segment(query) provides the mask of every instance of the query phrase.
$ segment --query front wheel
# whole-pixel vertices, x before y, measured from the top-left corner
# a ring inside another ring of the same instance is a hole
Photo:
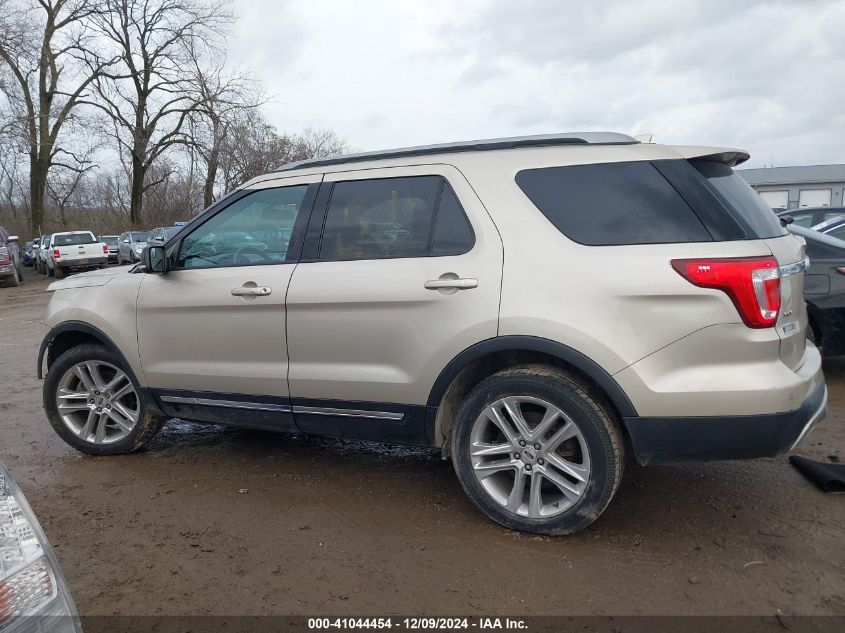
[[[458,411],[452,437],[452,457],[455,470],[464,490],[483,513],[505,527],[522,531],[550,535],[573,534],[592,524],[609,504],[621,481],[624,463],[624,451],[621,431],[609,408],[590,387],[574,376],[555,368],[536,365],[504,370],[482,381],[472,392]]]
[[[65,352],[50,366],[43,386],[43,402],[51,426],[64,441],[81,451],[98,455],[108,455],[128,453],[139,449],[157,434],[166,420],[146,410],[134,375],[123,358],[101,346],[93,344],[82,344]]]

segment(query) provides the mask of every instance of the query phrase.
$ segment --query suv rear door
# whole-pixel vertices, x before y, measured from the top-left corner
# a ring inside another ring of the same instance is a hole
[[[460,352],[478,342],[496,336],[503,256],[501,239],[485,208],[459,171],[448,165],[423,166],[349,171],[325,175],[309,229],[303,258],[293,274],[287,300],[290,391],[297,425],[305,432],[413,443],[425,442],[424,423],[425,407],[432,385],[442,369]]]

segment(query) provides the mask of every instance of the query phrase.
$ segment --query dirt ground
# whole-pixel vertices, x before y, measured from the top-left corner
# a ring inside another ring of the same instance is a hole
[[[76,453],[56,436],[45,419],[35,367],[47,302],[46,279],[29,271],[25,285],[0,290],[0,457],[20,484],[53,543],[81,615],[311,614],[315,615],[462,614],[554,615],[559,614],[845,614],[845,495],[822,494],[789,465],[786,457],[740,462],[628,469],[615,500],[594,527],[572,538],[531,537],[498,527],[477,512],[462,492],[450,466],[433,451],[171,422],[146,450],[129,456],[97,458]],[[841,458],[845,449],[845,361],[826,363],[830,397],[829,415],[798,452],[818,459]]]

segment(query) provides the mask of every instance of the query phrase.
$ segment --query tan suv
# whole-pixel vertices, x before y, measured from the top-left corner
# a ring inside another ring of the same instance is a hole
[[[39,373],[45,357],[44,407],[55,431],[72,446],[95,455],[135,451],[155,435],[167,417],[442,448],[471,499],[492,519],[510,528],[548,534],[570,534],[591,524],[607,506],[620,483],[627,450],[642,464],[771,456],[793,448],[825,413],[826,390],[817,349],[806,341],[807,318],[802,294],[805,249],[731,168],[749,157],[735,149],[644,144],[619,133],[588,133],[507,139],[426,147],[307,161],[253,180],[202,213],[165,244],[148,247],[143,266],[83,274],[55,284],[47,324],[52,328],[39,351]]]

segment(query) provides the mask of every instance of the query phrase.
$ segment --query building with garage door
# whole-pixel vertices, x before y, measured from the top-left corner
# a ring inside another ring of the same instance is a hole
[[[770,208],[795,209],[805,207],[845,207],[845,164],[746,169],[736,170],[759,194]]]

